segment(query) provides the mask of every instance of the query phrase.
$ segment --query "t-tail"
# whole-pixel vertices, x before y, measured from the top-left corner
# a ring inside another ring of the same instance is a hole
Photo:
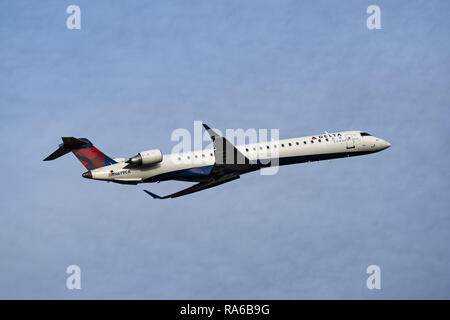
[[[53,160],[58,158],[70,152],[74,154],[87,170],[92,170],[109,165],[117,163],[117,162],[106,155],[96,148],[88,139],[84,138],[66,137],[62,137],[63,143],[59,145],[59,148],[43,160],[46,161]]]

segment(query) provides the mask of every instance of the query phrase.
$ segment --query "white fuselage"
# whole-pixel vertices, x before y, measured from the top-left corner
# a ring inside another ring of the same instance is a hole
[[[282,165],[361,155],[380,151],[390,147],[389,143],[381,139],[364,133],[360,131],[347,131],[338,133],[324,134],[251,144],[235,146],[236,148],[252,162],[264,162],[271,158],[273,165]],[[215,163],[214,149],[201,150],[176,154],[165,154],[161,162],[147,167],[127,168],[127,163],[122,162],[92,170],[92,179],[132,184],[144,182],[154,182],[173,179],[175,180],[196,181],[209,174],[210,170]]]

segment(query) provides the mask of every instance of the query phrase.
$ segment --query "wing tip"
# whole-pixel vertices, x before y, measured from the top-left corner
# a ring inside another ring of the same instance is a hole
[[[161,197],[147,190],[142,190],[149,195],[154,199],[161,199]]]

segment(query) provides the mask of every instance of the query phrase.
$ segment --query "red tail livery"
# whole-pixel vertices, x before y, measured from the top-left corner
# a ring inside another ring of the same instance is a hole
[[[92,144],[87,138],[62,137],[63,143],[58,146],[60,147],[43,161],[53,160],[69,152],[73,153],[83,165],[87,170],[92,170],[113,164],[118,163],[103,153]]]

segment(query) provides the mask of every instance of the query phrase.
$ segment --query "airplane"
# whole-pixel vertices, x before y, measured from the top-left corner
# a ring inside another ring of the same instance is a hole
[[[157,195],[147,190],[142,190],[155,199],[175,198],[227,183],[238,179],[241,175],[275,165],[280,166],[292,164],[357,156],[378,152],[389,148],[391,144],[366,132],[360,131],[349,131],[333,133],[328,133],[310,136],[240,145],[235,146],[230,142],[207,125],[203,125],[213,141],[213,149],[207,149],[189,152],[163,155],[159,149],[154,149],[141,152],[127,160],[123,158],[112,159],[97,149],[87,138],[62,137],[63,142],[58,149],[43,160],[45,161],[54,160],[68,153],[72,152],[84,166],[88,170],[82,174],[84,178],[131,185],[172,180],[193,182],[197,183],[183,190],[164,196]]]

